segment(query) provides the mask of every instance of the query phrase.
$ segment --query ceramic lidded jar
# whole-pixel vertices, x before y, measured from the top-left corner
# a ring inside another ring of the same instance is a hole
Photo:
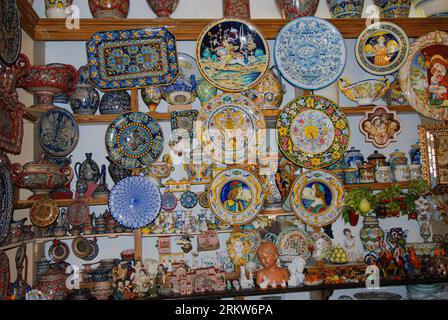
[[[312,16],[316,13],[319,2],[319,0],[309,0],[305,1],[289,0],[276,0],[276,3],[281,13],[283,19],[295,19],[301,17],[308,16]]]
[[[390,155],[389,161],[392,171],[394,171],[396,166],[399,165],[407,165],[408,160],[406,157],[404,152],[400,152],[398,149],[394,149],[396,150],[392,153]]]
[[[375,168],[381,166],[385,166],[387,165],[386,156],[385,156],[377,151],[376,149],[372,154],[367,157],[368,163],[375,166]]]
[[[410,180],[411,176],[410,170],[408,165],[397,164],[394,169],[393,172],[394,180],[397,182],[406,182]]]
[[[370,164],[364,164],[358,167],[359,173],[359,179],[360,183],[371,183],[375,182],[374,175],[374,166]]]
[[[89,0],[89,6],[91,13],[94,18],[126,18],[128,14],[129,8],[129,0]]]
[[[364,0],[327,0],[327,4],[332,18],[361,18],[363,10],[364,4]]]
[[[410,10],[412,2],[412,0],[374,0],[374,4],[379,7],[380,13],[380,18],[405,18],[409,17]]]
[[[392,175],[391,168],[388,166],[378,166],[376,169],[375,174],[375,178],[376,182],[381,183],[387,183],[392,182]]]
[[[363,245],[364,251],[368,252],[373,250],[378,253],[380,252],[379,239],[383,239],[385,234],[383,229],[380,227],[378,218],[372,214],[368,214],[363,221],[363,225],[360,231],[360,239]]]
[[[358,184],[359,182],[359,176],[358,169],[354,168],[347,168],[343,170],[344,172],[344,183],[349,184]]]
[[[94,115],[98,108],[100,99],[97,91],[93,85],[89,81],[87,68],[83,65],[78,71],[78,83],[74,87],[74,91],[70,97],[69,102],[72,109],[73,113],[77,114],[90,115]]]
[[[147,2],[151,9],[157,16],[159,18],[170,18],[170,16],[174,11],[176,8],[178,4],[179,0],[147,0]]]
[[[345,165],[346,168],[357,168],[364,163],[364,158],[359,149],[355,149],[355,147],[351,147],[351,149],[347,151],[344,157]]]
[[[413,165],[409,165],[410,176],[410,180],[418,180],[422,179],[422,175],[421,166],[420,164],[411,164]]]
[[[101,100],[99,108],[100,114],[106,115],[109,114],[121,114],[126,112],[131,111],[131,97],[129,93],[123,90],[124,91],[109,91],[104,94]]]

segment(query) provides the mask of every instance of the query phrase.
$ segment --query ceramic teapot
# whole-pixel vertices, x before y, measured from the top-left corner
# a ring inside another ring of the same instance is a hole
[[[99,167],[96,162],[92,160],[92,153],[85,153],[86,161],[85,159],[83,163],[77,162],[75,165],[75,171],[77,179],[85,181],[88,184],[93,184],[97,183],[100,177],[101,172]]]

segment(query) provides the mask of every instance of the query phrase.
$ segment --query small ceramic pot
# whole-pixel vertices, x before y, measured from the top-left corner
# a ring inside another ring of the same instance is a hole
[[[387,162],[386,159],[387,158],[376,150],[372,153],[374,154],[369,155],[367,159],[369,164],[374,166],[375,168],[381,166],[386,166]]]
[[[410,180],[418,180],[422,179],[422,175],[421,166],[420,164],[411,164],[413,165],[409,165],[410,175]]]
[[[380,18],[405,18],[409,17],[412,0],[374,0],[374,4],[379,7],[380,13]]]
[[[147,0],[148,5],[149,5],[152,10],[157,16],[159,18],[170,18],[170,16],[174,11],[178,4],[179,0]]]
[[[411,177],[410,170],[408,165],[403,165],[399,164],[401,165],[396,165],[393,170],[394,181],[395,180],[397,182],[405,182],[409,181]]]
[[[361,18],[363,10],[364,4],[364,0],[327,0],[327,4],[332,18]]]
[[[283,18],[286,19],[295,19],[301,17],[308,16],[312,16],[316,13],[319,2],[319,0],[309,0],[305,1],[289,0],[276,0],[276,3],[280,11]]]
[[[142,88],[141,91],[141,96],[143,101],[150,111],[154,112],[160,103],[162,99],[162,94],[161,90],[159,86],[151,86],[153,87]]]
[[[381,183],[387,183],[392,182],[392,175],[391,168],[388,166],[380,166],[376,168],[375,174],[375,178],[376,182]]]
[[[444,0],[415,0],[415,7],[417,10],[421,10],[426,17],[444,17],[448,16],[448,2]]]
[[[128,14],[129,8],[129,0],[89,0],[89,6],[91,13],[94,18],[126,18]]]
[[[354,147],[351,147],[351,149],[347,151],[344,157],[345,167],[346,168],[357,168],[364,163],[364,158],[359,149],[355,149]]]
[[[132,171],[121,167],[116,164],[112,161],[111,160],[109,156],[105,157],[110,163],[108,167],[108,170],[109,174],[114,182],[115,183],[117,183],[124,178],[128,177],[132,175]]]
[[[421,163],[421,155],[420,146],[418,143],[416,144],[411,145],[411,148],[409,152],[410,159],[410,163],[420,165]]]
[[[347,168],[345,169],[344,170],[344,183],[347,184],[358,184],[359,182],[359,174],[357,169],[355,168]]]
[[[69,102],[72,109],[73,113],[77,114],[90,115],[94,115],[98,108],[100,99],[97,91],[92,84],[84,83],[79,83],[74,86],[74,91],[70,98]]]
[[[74,0],[45,0],[45,14],[47,18],[62,18],[64,19],[70,16],[71,12],[67,8],[72,5],[73,1]]]
[[[351,82],[344,78],[340,78],[338,82],[338,86],[341,92],[350,100],[355,101],[359,106],[366,105],[372,105],[375,100],[381,99],[388,89],[390,84],[388,78],[374,79],[369,79],[360,81],[352,84]]]
[[[108,300],[109,298],[113,293],[114,289],[112,285],[111,281],[103,281],[99,282],[96,282],[95,285],[93,292],[93,296],[98,300]]]
[[[364,164],[358,167],[359,173],[359,179],[360,183],[371,183],[375,182],[374,173],[374,166],[370,164]]]
[[[218,91],[217,88],[207,81],[208,80],[203,79],[198,82],[196,89],[197,96],[200,101],[201,101],[202,105],[206,104],[211,99],[216,96]]]
[[[102,98],[100,104],[99,109],[100,113],[105,115],[110,114],[120,114],[131,111],[131,97],[128,92],[124,91],[110,91],[105,93]]]
[[[404,152],[401,152],[397,149],[395,149],[395,152],[391,153],[390,156],[389,160],[390,166],[392,171],[394,171],[396,166],[399,165],[406,165],[408,164],[408,160],[406,157]]]

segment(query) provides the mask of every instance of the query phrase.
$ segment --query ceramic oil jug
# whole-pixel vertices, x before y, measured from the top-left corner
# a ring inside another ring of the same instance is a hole
[[[77,162],[75,165],[75,172],[78,180],[82,180],[86,182],[88,184],[93,184],[97,183],[100,177],[100,169],[96,162],[92,160],[92,153],[86,153],[85,155],[86,159],[83,163]]]

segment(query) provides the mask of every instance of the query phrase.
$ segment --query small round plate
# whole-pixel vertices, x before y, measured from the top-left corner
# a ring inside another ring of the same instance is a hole
[[[164,192],[166,193],[162,194],[161,201],[161,206],[162,210],[169,211],[171,211],[175,209],[177,205],[177,199],[175,195],[171,192]]]
[[[39,142],[43,150],[47,153],[56,157],[64,157],[70,154],[77,146],[79,138],[79,128],[77,122],[69,111],[62,109],[52,109],[43,114],[37,122],[36,129]]]
[[[193,57],[189,55],[184,53],[178,52],[177,57],[178,55],[179,74],[178,79],[180,79],[186,82],[194,82],[191,80],[193,80],[197,83],[203,79],[203,77],[198,68],[196,61]]]
[[[234,18],[225,18],[214,21],[204,28],[198,39],[196,49],[196,58],[199,70],[207,81],[223,91],[230,92],[239,92],[247,90],[257,84],[268,70],[270,57],[268,44],[258,29],[253,25],[245,20]]]
[[[311,240],[307,233],[304,231],[296,229],[291,230],[285,230],[280,233],[278,237],[279,257],[282,262],[291,262],[294,256],[300,256],[306,260],[310,257],[310,252],[309,247]]]
[[[55,262],[61,262],[65,261],[68,257],[70,253],[70,250],[67,244],[61,241],[56,241],[58,242],[57,244],[53,243],[50,247],[48,253],[51,260]]]
[[[355,47],[356,58],[361,67],[366,71],[375,75],[387,75],[395,72],[402,66],[406,59],[409,52],[409,40],[404,30],[394,23],[386,22],[379,22],[370,25],[362,31],[357,40]]]
[[[99,252],[99,248],[97,242],[94,240],[88,240],[89,246],[89,253],[85,258],[84,256],[83,260],[90,261],[96,258]]]
[[[199,205],[204,208],[210,208],[209,202],[208,199],[208,193],[209,192],[205,191],[201,193],[198,198],[199,200]]]
[[[48,198],[43,198],[36,201],[31,208],[29,215],[31,223],[37,226],[42,228],[46,227],[50,225],[56,221],[59,215],[59,211],[57,203],[53,200]]]
[[[89,255],[91,250],[89,242],[87,239],[81,236],[79,236],[72,240],[72,250],[75,255],[79,258],[83,259]]]
[[[195,192],[189,191],[187,191],[183,193],[180,200],[182,206],[188,209],[191,209],[195,207],[198,203],[198,197]]]

